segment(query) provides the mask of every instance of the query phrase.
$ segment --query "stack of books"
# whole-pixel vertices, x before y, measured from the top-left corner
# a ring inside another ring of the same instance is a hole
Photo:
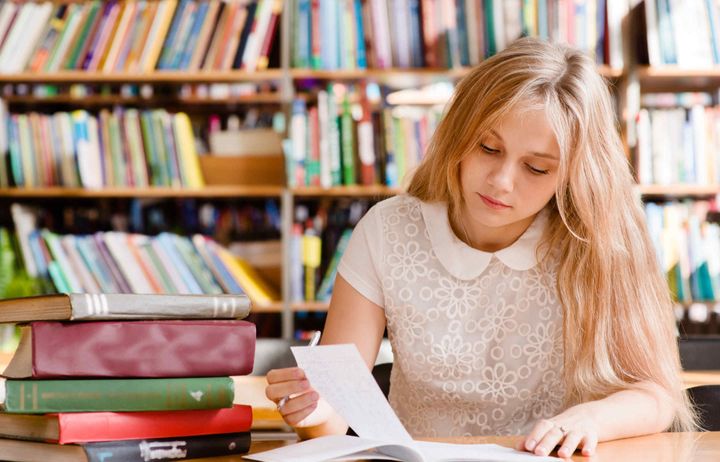
[[[24,322],[20,344],[0,382],[0,453],[3,460],[16,461],[42,460],[123,462],[179,460],[247,453],[249,449],[252,408],[241,404],[232,376],[248,375],[254,366],[255,325],[238,319],[248,315],[251,306],[247,297],[228,295],[200,296],[113,294],[61,294],[0,301],[0,323]]]

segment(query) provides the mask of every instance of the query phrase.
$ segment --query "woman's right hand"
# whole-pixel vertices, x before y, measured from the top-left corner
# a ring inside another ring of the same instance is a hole
[[[293,427],[319,425],[330,416],[316,416],[320,419],[313,418],[311,422],[302,422],[318,407],[319,395],[311,386],[303,369],[297,367],[270,370],[266,377],[268,384],[266,388],[266,396],[278,405],[278,410],[287,424]]]

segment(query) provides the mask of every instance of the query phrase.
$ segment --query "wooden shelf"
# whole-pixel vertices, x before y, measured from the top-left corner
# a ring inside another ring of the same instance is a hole
[[[408,80],[421,83],[441,79],[456,79],[464,77],[473,69],[469,67],[461,68],[404,68],[353,70],[327,70],[293,69],[289,72],[294,80],[306,79],[327,80],[355,80],[368,79],[386,83],[397,81]],[[597,69],[602,75],[611,78],[617,78],[623,76],[623,70],[611,68],[602,64]]]
[[[160,187],[144,188],[112,188],[94,189],[54,187],[42,188],[6,188],[0,189],[0,197],[35,198],[162,198],[192,198],[215,197],[222,198],[245,197],[272,197],[281,196],[284,188],[280,186],[207,186],[200,189]]]
[[[282,302],[278,301],[279,302],[275,302],[268,304],[261,305],[253,304],[251,309],[251,313],[279,313],[283,311],[283,306],[284,306]]]
[[[216,105],[259,104],[280,104],[284,102],[281,95],[273,93],[262,93],[264,94],[248,95],[218,99],[194,97],[180,97],[162,96],[146,98],[136,97],[129,98],[116,95],[93,95],[82,97],[76,97],[68,95],[49,96],[45,97],[25,96],[7,96],[3,99],[9,104],[70,104],[80,106],[140,105],[152,105],[152,106],[173,104],[192,105]]]
[[[715,66],[711,68],[701,69],[691,69],[674,66],[653,67],[647,66],[643,66],[638,68],[637,74],[642,92],[646,93],[668,91],[677,92],[679,87],[688,90],[706,90],[710,89],[714,90],[720,83],[720,66]]]
[[[323,302],[301,302],[297,303],[291,303],[291,309],[293,312],[304,311],[323,312],[327,312],[329,307],[329,303]]]
[[[386,197],[396,195],[403,192],[402,188],[390,187],[381,185],[363,186],[341,186],[328,188],[316,187],[296,187],[291,190],[292,194],[297,197],[374,197],[379,196]]]
[[[706,197],[716,195],[720,193],[720,185],[703,185],[681,184],[673,185],[638,185],[637,188],[642,196],[671,197]]]
[[[237,70],[229,71],[196,72],[178,71],[157,71],[149,73],[111,73],[80,71],[68,71],[53,73],[32,73],[28,72],[13,74],[0,74],[0,82],[15,83],[25,82],[30,83],[89,83],[93,82],[104,83],[176,83],[225,82],[229,83],[236,82],[265,82],[269,80],[280,80],[286,75],[282,69],[273,69],[264,71],[250,72]]]

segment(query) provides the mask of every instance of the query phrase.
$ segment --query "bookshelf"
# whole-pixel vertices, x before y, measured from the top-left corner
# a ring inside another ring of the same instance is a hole
[[[208,97],[159,94],[148,97],[126,97],[115,94],[74,97],[67,95],[36,96],[30,95],[11,95],[4,98],[12,110],[45,110],[50,107],[86,108],[92,111],[115,106],[147,108],[181,107],[190,112],[212,110],[230,113],[235,107],[263,105],[272,107],[286,115],[286,133],[290,127],[292,101],[312,98],[312,91],[335,82],[347,85],[371,82],[393,89],[412,88],[437,82],[456,82],[469,72],[474,60],[482,59],[483,50],[465,50],[462,42],[453,42],[452,47],[459,47],[457,56],[445,56],[447,67],[399,67],[400,59],[385,68],[372,67],[373,60],[368,54],[368,69],[308,69],[295,66],[297,6],[304,1],[284,1],[284,10],[277,23],[276,35],[268,54],[274,56],[269,69],[250,71],[237,69],[184,71],[176,70],[155,70],[147,72],[131,72],[115,70],[31,72],[0,73],[0,84],[25,85],[43,84],[65,86],[77,84],[100,85],[152,85],[179,90],[183,85],[202,84],[232,84],[243,83],[272,88],[250,95],[234,96],[218,100]],[[356,200],[361,201],[380,199],[398,194],[403,190],[399,187],[380,184],[324,187],[316,186],[288,186],[275,183],[266,184],[256,178],[250,184],[222,185],[215,184],[200,188],[149,187],[111,187],[100,189],[49,187],[0,189],[0,199],[7,201],[52,199],[54,203],[71,203],[77,199],[99,200],[168,199],[182,200],[209,199],[233,200],[238,199],[277,198],[280,204],[283,253],[282,282],[282,301],[256,308],[257,313],[283,313],[283,337],[292,337],[293,312],[324,312],[328,304],[320,302],[290,302],[288,264],[295,205],[301,202]],[[602,63],[597,69],[623,92],[627,73],[623,68]],[[443,105],[443,100],[404,99],[396,103],[420,106]],[[564,33],[561,25],[544,25],[551,33]],[[522,29],[519,16],[507,20]],[[373,30],[374,35],[368,38],[379,42],[382,37]],[[348,46],[342,37],[337,45]],[[384,2],[361,2],[380,6]],[[466,31],[473,36],[482,30]],[[621,102],[618,109],[621,113],[625,104]],[[532,28],[525,33],[538,34]],[[463,56],[467,51],[469,63]],[[543,24],[542,18],[534,27]]]

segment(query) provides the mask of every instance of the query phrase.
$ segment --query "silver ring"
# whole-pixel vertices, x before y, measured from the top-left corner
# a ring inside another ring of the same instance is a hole
[[[280,410],[286,404],[289,399],[289,396],[284,396],[284,397],[280,399],[280,400],[277,404],[277,409]]]

